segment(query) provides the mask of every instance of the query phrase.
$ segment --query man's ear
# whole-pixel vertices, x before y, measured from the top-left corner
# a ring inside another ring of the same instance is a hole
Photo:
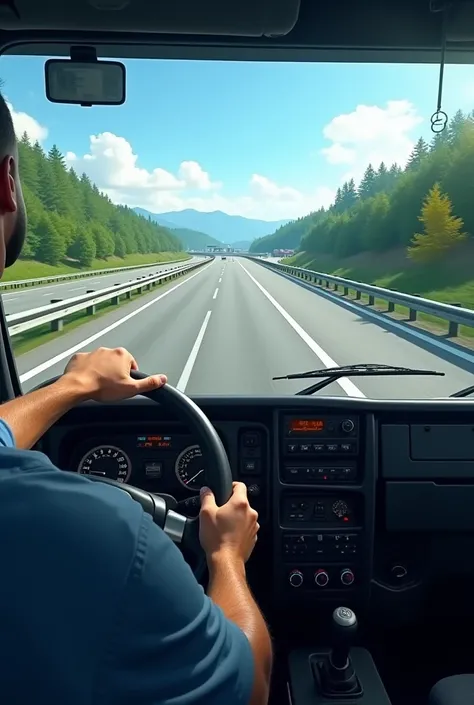
[[[0,212],[4,214],[17,212],[17,194],[15,180],[16,163],[12,155],[7,155],[0,164]]]

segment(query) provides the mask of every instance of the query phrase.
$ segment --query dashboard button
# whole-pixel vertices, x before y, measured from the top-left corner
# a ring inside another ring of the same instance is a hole
[[[355,577],[353,572],[349,569],[345,569],[341,571],[340,577],[341,583],[345,586],[349,586],[353,584],[355,580]]]
[[[303,574],[299,570],[295,570],[290,573],[289,578],[289,582],[292,587],[299,587],[303,584],[304,578]]]
[[[346,433],[351,433],[354,429],[354,422],[350,419],[346,419],[342,421],[341,426],[342,431]]]
[[[160,479],[162,476],[162,463],[158,462],[150,461],[145,463],[145,474],[147,478]]]
[[[324,587],[328,584],[329,580],[329,576],[327,572],[323,569],[321,569],[316,571],[314,578],[315,584],[319,587]]]
[[[256,475],[260,474],[260,459],[244,459],[241,464],[241,473],[244,475]]]
[[[256,484],[252,484],[247,487],[248,496],[253,497],[257,497],[260,495],[261,491],[260,486]]]
[[[243,435],[242,440],[244,446],[248,448],[254,448],[260,446],[260,438],[258,433],[254,432],[248,432]]]

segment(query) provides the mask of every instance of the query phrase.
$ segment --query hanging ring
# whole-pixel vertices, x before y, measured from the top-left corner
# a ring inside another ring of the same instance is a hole
[[[448,117],[446,113],[441,110],[437,110],[431,117],[431,130],[436,134],[441,133],[446,127],[448,121]]]

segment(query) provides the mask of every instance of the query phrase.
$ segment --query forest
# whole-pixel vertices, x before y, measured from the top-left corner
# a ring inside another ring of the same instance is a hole
[[[46,155],[38,141],[32,145],[26,133],[19,142],[19,154],[20,174],[28,219],[26,242],[21,255],[21,259],[31,259],[50,265],[57,265],[66,260],[81,267],[87,267],[96,259],[107,260],[110,256],[124,258],[128,255],[182,251],[182,242],[165,228],[137,214],[127,206],[117,206],[90,181],[86,174],[79,175],[71,168],[67,168],[65,159],[55,144]]]
[[[357,185],[351,180],[338,189],[335,201],[329,209],[321,209],[279,228],[274,234],[253,242],[252,252],[269,252],[275,248],[298,249],[312,255],[326,254],[337,260],[366,252],[384,252],[405,247],[408,258],[421,263],[440,260],[447,251],[474,237],[473,185],[474,181],[474,112],[467,115],[458,110],[442,133],[434,135],[429,144],[421,136],[416,143],[406,165],[368,164],[361,182]]]

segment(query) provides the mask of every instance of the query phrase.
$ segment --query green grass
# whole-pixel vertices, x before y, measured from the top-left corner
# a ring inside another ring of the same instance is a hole
[[[474,243],[470,242],[454,251],[440,262],[429,265],[416,265],[406,257],[405,250],[396,250],[384,253],[364,253],[342,260],[325,255],[317,256],[303,252],[282,261],[286,263],[353,280],[420,296],[437,301],[452,304],[459,304],[464,307],[474,309]],[[419,313],[418,317],[420,324],[437,332],[447,332],[447,322],[427,314]],[[464,327],[460,329],[460,336],[474,339],[474,328]],[[395,314],[406,318],[407,307],[395,306]],[[386,310],[388,304],[382,299],[375,302],[376,309]],[[362,297],[362,303],[367,303],[367,297]]]
[[[84,324],[96,319],[120,307],[130,303],[148,294],[164,285],[158,284],[148,290],[142,291],[142,293],[133,292],[131,300],[124,297],[125,295],[119,298],[119,304],[114,304],[109,301],[97,304],[93,315],[88,315],[85,310],[77,312],[63,319],[63,330],[56,332],[51,330],[51,323],[44,324],[43,326],[37,327],[11,337],[11,341],[14,353],[17,357],[30,351],[39,346],[68,334],[73,330]]]
[[[57,266],[53,266],[32,260],[19,260],[11,267],[5,270],[1,283],[5,283],[11,281],[70,274],[105,269],[160,263],[176,260],[184,260],[190,257],[187,253],[183,252],[178,253],[174,252],[165,252],[154,254],[137,254],[129,255],[124,258],[112,257],[105,259],[95,259],[90,267],[84,268],[75,265],[72,261],[64,262]]]

